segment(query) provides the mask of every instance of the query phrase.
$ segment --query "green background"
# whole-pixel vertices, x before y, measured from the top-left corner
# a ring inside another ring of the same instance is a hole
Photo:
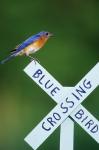
[[[50,39],[42,49],[34,55],[41,63],[62,85],[67,86],[74,86],[99,60],[99,20],[99,0],[34,0],[1,0],[0,3],[0,60],[1,60],[8,55],[10,50],[30,36],[43,30],[49,31],[53,33],[54,37]],[[30,61],[29,59],[24,57],[18,57],[14,59],[3,65],[0,65],[0,150],[31,150],[30,146],[24,142],[24,138],[42,119],[52,108],[56,105],[51,98],[36,85],[23,71]],[[95,150],[99,149],[99,145],[80,127],[75,123],[75,150],[81,150],[86,149]],[[98,107],[99,103],[99,87],[87,99],[83,104],[98,120],[99,118],[99,111]],[[59,139],[60,129],[58,128],[37,150],[55,150],[59,149]],[[64,149],[68,150],[68,146]]]

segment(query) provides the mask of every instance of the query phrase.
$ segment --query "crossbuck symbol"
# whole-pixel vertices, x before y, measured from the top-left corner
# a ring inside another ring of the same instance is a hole
[[[32,61],[24,70],[26,74],[40,86],[57,104],[43,120],[26,136],[25,141],[35,150],[52,134],[59,125],[61,125],[60,142],[60,150],[65,150],[65,147],[68,147],[69,150],[73,150],[73,143],[74,127],[74,123],[69,117],[69,116],[79,124],[95,141],[99,143],[99,121],[85,108],[81,105],[81,104],[94,89],[99,86],[99,63],[96,64],[85,76],[75,87],[63,87],[58,81],[53,78],[51,74],[50,74],[37,62]]]

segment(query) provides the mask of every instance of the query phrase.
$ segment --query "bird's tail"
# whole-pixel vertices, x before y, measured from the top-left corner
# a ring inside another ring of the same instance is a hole
[[[11,59],[15,57],[15,55],[13,54],[9,56],[0,62],[0,64],[3,64]]]

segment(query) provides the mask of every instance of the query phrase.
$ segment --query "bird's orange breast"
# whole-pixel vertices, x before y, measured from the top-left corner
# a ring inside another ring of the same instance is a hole
[[[23,50],[20,54],[21,55],[25,54],[28,55],[36,52],[37,51],[44,45],[48,38],[47,38],[43,36],[41,37],[37,40],[29,45],[24,49]]]
[[[43,37],[40,38],[36,41],[31,44],[36,48],[40,48],[44,45],[48,38],[47,38],[43,36]]]

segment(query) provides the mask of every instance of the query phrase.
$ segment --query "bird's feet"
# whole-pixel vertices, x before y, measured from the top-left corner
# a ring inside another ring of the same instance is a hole
[[[40,62],[37,58],[33,58],[33,57],[29,55],[28,57],[30,58],[30,61],[34,61],[35,63],[36,66],[36,62],[40,63]]]

